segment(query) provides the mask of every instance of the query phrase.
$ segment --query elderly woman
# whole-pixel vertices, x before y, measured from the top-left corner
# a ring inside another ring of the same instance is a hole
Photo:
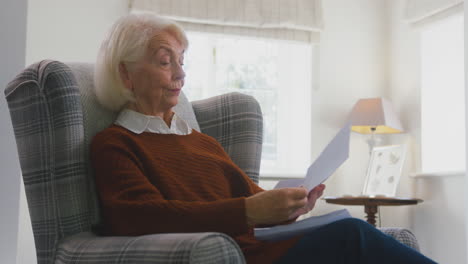
[[[114,124],[94,137],[91,147],[91,157],[100,198],[106,234],[124,236],[179,232],[221,232],[231,236],[240,246],[248,263],[413,263],[433,263],[427,258],[381,233],[363,221],[352,219],[335,222],[308,235],[277,242],[258,242],[253,235],[253,227],[258,226],[285,224],[313,208],[316,201],[322,194],[325,186],[319,185],[309,193],[303,188],[288,188],[266,191],[257,186],[239,167],[234,164],[221,146],[215,139],[191,129],[187,123],[173,112],[184,84],[185,73],[183,69],[184,54],[188,46],[188,41],[182,29],[174,22],[149,14],[131,14],[117,21],[102,44],[96,65],[95,83],[97,96],[102,106],[121,112]]]

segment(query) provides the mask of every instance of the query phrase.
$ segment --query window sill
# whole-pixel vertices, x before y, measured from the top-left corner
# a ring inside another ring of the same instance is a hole
[[[276,181],[288,179],[303,179],[305,176],[305,174],[297,173],[261,173],[259,177],[259,180],[266,181]]]
[[[443,171],[439,172],[427,172],[413,173],[408,176],[411,178],[418,179],[423,178],[421,179],[428,178],[438,178],[457,177],[464,177],[466,173],[465,171]]]

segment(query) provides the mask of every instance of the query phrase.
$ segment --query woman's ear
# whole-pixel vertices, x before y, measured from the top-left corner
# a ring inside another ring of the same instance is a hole
[[[133,87],[129,72],[126,65],[125,64],[121,62],[120,64],[119,62],[119,74],[122,81],[125,87],[126,88],[133,92]]]

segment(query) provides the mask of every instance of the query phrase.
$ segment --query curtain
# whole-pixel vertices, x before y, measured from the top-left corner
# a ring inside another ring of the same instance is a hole
[[[323,26],[321,0],[130,0],[131,11],[152,11],[176,21],[187,30],[218,33],[222,33],[291,40],[313,42],[318,42],[319,34]]]
[[[409,22],[415,24],[425,24],[451,15],[457,13],[463,12],[463,0],[407,0],[406,2],[405,19]]]

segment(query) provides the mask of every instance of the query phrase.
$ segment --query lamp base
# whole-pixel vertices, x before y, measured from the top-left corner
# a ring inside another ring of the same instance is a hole
[[[382,140],[381,139],[381,138],[376,136],[375,133],[372,133],[371,136],[366,142],[368,144],[369,150],[369,154],[371,154],[373,149],[375,146],[380,144]]]

